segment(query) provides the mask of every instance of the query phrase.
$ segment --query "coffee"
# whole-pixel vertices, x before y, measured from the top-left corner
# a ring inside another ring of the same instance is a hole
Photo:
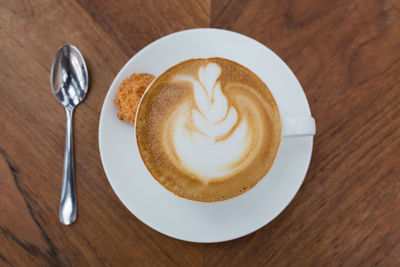
[[[220,58],[209,58],[205,59],[191,59],[180,63],[167,70],[155,80],[143,97],[137,116],[136,127],[137,142],[140,154],[146,166],[154,178],[167,189],[180,196],[189,199],[208,202],[219,201],[234,197],[250,189],[264,177],[272,165],[279,147],[281,135],[281,123],[277,105],[269,90],[262,80],[247,68],[231,60]]]

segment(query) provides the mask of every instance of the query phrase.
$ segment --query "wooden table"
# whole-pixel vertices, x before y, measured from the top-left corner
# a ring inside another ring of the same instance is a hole
[[[0,266],[103,266],[232,266],[372,266],[400,266],[400,2],[396,0],[296,0],[204,1],[198,0],[142,1],[74,0],[68,1],[15,0],[1,1],[0,20]],[[296,74],[307,95],[317,127],[313,157],[305,182],[292,202],[276,219],[255,233],[234,241],[214,244],[189,243],[166,237],[143,224],[124,207],[111,188],[102,168],[98,146],[98,122],[103,101],[112,80],[129,58],[149,43],[169,33],[194,27],[218,27],[240,32],[262,42],[278,54]],[[79,215],[76,223],[69,227],[62,226],[58,218],[58,212],[63,158],[65,117],[64,110],[52,95],[49,82],[50,65],[56,51],[63,43],[74,43],[86,57],[90,76],[90,90],[83,104],[75,111],[75,160]]]

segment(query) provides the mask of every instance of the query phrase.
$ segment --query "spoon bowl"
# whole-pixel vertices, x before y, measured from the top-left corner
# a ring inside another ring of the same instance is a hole
[[[61,47],[57,52],[53,61],[51,71],[51,87],[56,98],[65,108],[67,117],[66,132],[66,139],[64,157],[64,163],[62,189],[61,195],[59,216],[61,222],[65,225],[71,225],[76,219],[77,214],[76,201],[76,196],[74,170],[72,123],[73,113],[75,107],[82,102],[86,95],[88,90],[88,73],[85,61],[79,50],[74,45],[66,44]]]
[[[88,73],[85,61],[81,53],[74,45],[67,44],[58,49],[54,59],[51,70],[51,87],[56,98],[66,107],[73,108],[79,104],[86,96],[88,89]]]

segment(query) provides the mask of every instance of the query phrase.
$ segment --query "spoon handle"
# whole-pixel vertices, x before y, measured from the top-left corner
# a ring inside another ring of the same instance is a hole
[[[76,205],[76,199],[74,167],[73,146],[72,120],[73,116],[73,108],[68,108],[67,106],[66,111],[67,116],[66,131],[66,137],[64,159],[63,179],[62,184],[62,188],[59,213],[60,221],[65,225],[69,225],[73,223],[76,219],[77,210]]]

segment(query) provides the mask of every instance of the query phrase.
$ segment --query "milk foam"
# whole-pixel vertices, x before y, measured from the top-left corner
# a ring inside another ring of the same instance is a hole
[[[206,59],[191,59],[180,63],[167,70],[156,79],[144,95],[137,115],[136,126],[136,134],[139,151],[144,163],[151,174],[159,183],[176,195],[189,199],[208,202],[221,201],[237,196],[255,186],[266,174],[271,167],[279,148],[281,132],[280,116],[275,100],[265,84],[252,72],[236,62],[221,58],[208,58]]]
[[[179,76],[175,77],[175,81],[187,81],[191,83],[193,88],[193,101],[188,101],[181,104],[171,114],[169,118],[169,125],[173,141],[173,146],[175,153],[183,167],[186,171],[194,175],[203,182],[207,183],[212,180],[219,180],[240,170],[247,161],[246,156],[250,148],[251,140],[251,132],[247,120],[245,116],[240,116],[240,112],[228,99],[222,91],[221,84],[218,80],[221,74],[221,69],[216,63],[210,63],[199,68],[198,73],[198,77],[186,76]]]

